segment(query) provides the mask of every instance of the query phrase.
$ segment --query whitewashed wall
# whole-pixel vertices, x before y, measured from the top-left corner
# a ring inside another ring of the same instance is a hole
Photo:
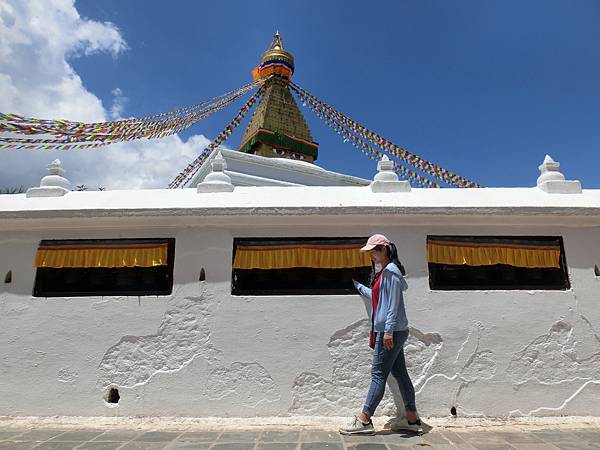
[[[600,263],[600,227],[568,228],[543,225],[531,226],[470,225],[431,220],[429,225],[407,225],[402,218],[371,217],[349,221],[314,216],[269,227],[268,220],[231,219],[222,225],[195,224],[176,228],[152,226],[152,219],[104,220],[101,228],[89,221],[80,228],[76,219],[36,231],[9,231],[0,233],[0,415],[161,415],[204,416],[343,415],[357,413],[365,397],[370,375],[370,354],[365,306],[358,296],[230,296],[232,237],[253,236],[358,236],[380,231],[397,243],[408,274],[407,310],[413,331],[406,348],[410,372],[417,391],[417,405],[423,416],[446,416],[454,405],[460,415],[600,415],[600,280],[594,275],[593,266]],[[34,272],[32,261],[40,238],[176,237],[175,288],[172,296],[146,297],[32,298]],[[567,291],[429,291],[424,247],[427,234],[492,234],[563,235],[572,288]],[[122,398],[116,407],[103,402],[108,386],[118,386]],[[394,414],[394,397],[387,392],[378,413]],[[13,283],[2,284],[6,271],[13,271]],[[201,267],[206,269],[206,282],[197,282]]]

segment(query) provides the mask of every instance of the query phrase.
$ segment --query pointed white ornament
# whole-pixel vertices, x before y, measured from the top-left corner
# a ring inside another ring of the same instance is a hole
[[[212,162],[211,163],[211,172],[206,176],[202,182],[197,185],[197,193],[220,192],[231,192],[234,190],[234,186],[231,182],[231,178],[224,172],[227,166],[225,160],[219,150]]]
[[[48,174],[40,180],[40,187],[29,188],[26,193],[26,198],[35,197],[61,197],[71,191],[71,185],[69,180],[64,177],[66,171],[62,167],[59,159],[56,159],[47,166]]]
[[[560,163],[555,161],[548,155],[546,155],[542,164],[538,167],[541,173],[537,180],[537,187],[545,192],[550,193],[570,194],[577,193],[582,193],[582,189],[580,181],[576,180],[566,180],[564,175],[559,171]]]
[[[378,193],[401,192],[410,192],[411,188],[410,183],[405,180],[399,180],[398,176],[393,169],[395,164],[389,159],[387,155],[384,155],[377,165],[378,172],[375,176],[373,181],[370,185],[372,192]]]

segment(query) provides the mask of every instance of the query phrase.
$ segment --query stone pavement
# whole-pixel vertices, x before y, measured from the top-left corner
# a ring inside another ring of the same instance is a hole
[[[44,450],[88,449],[101,450],[140,450],[179,449],[244,450],[391,450],[411,448],[416,449],[479,449],[483,450],[510,449],[530,450],[573,449],[600,449],[600,428],[535,429],[530,431],[475,428],[437,428],[421,436],[410,433],[399,433],[388,431],[380,431],[374,436],[341,436],[337,433],[288,427],[285,431],[224,431],[218,432],[200,431],[148,431],[117,429],[97,429],[85,428],[53,429],[41,427],[26,428],[0,427],[0,449],[21,450],[29,449]]]

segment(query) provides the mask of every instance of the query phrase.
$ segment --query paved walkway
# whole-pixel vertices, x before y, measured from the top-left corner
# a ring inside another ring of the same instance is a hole
[[[57,429],[39,428],[19,429],[0,426],[0,449],[21,450],[29,449],[44,450],[88,449],[103,450],[144,450],[173,449],[249,450],[391,450],[411,448],[416,449],[472,449],[491,450],[517,449],[521,450],[600,449],[600,428],[538,429],[531,431],[507,431],[476,429],[436,429],[421,436],[380,430],[375,436],[341,436],[334,432],[306,430],[266,431],[212,432],[156,431],[142,431],[115,429],[108,430],[80,429]]]

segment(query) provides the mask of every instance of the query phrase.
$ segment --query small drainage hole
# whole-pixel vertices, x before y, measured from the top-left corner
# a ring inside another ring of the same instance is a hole
[[[115,404],[119,402],[120,398],[119,392],[117,388],[110,388],[110,389],[107,396],[107,402]]]
[[[594,268],[594,272],[596,277],[600,277],[600,269],[597,264],[596,266],[595,264]]]
[[[452,406],[450,410],[451,415],[453,416],[457,416],[457,411],[455,406]]]
[[[199,281],[205,281],[206,279],[205,269],[203,268],[201,268],[199,276]]]
[[[6,274],[5,276],[4,283],[8,284],[12,282],[12,272],[10,269]]]

